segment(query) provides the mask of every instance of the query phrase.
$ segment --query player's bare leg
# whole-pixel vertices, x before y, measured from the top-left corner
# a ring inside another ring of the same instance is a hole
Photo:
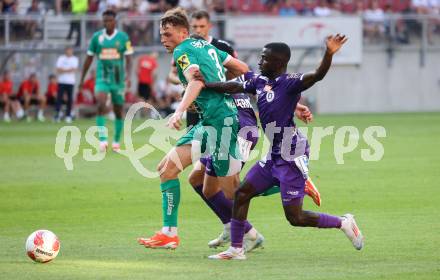
[[[10,116],[10,105],[9,96],[6,94],[0,94],[0,100],[4,105],[4,114],[3,119],[5,122],[9,122],[11,121]]]
[[[31,121],[31,117],[29,115],[29,110],[31,101],[31,97],[30,94],[26,93],[25,92],[23,96],[24,102],[24,110],[26,117],[26,119],[28,122]]]
[[[178,208],[180,201],[180,183],[177,176],[188,166],[192,164],[192,160],[191,145],[183,145],[174,148],[162,159],[157,168],[160,174],[162,196],[163,216],[163,225],[162,230],[158,232],[153,236],[149,238],[139,238],[138,243],[148,248],[152,248],[175,249],[179,244],[179,239],[177,233],[177,228]]]
[[[41,122],[45,122],[44,111],[46,107],[46,97],[43,95],[41,95],[37,97],[37,98],[39,105],[39,109],[37,115],[37,119]]]
[[[112,146],[112,150],[115,152],[119,152],[120,150],[120,139],[123,128],[123,105],[119,104],[113,104],[113,110],[115,115],[114,126],[115,126],[114,135]]]
[[[342,230],[350,240],[355,248],[358,250],[362,249],[364,240],[363,236],[356,223],[353,215],[349,214],[339,217],[321,213],[317,213],[303,210],[303,202],[302,198],[298,198],[293,200],[291,204],[287,205],[283,205],[286,218],[292,226],[307,227],[330,228],[338,228]]]

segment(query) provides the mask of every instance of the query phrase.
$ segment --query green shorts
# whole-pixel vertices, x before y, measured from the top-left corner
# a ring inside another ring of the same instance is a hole
[[[97,82],[95,86],[95,94],[103,93],[107,94],[111,94],[111,99],[113,104],[119,105],[123,105],[125,101],[125,86],[123,85],[118,84],[101,82]]]
[[[181,146],[187,144],[192,144],[194,140],[200,143],[201,154],[203,158],[209,156],[212,158],[212,165],[217,176],[221,177],[233,175],[241,170],[241,159],[237,143],[237,136],[239,129],[238,116],[228,117],[231,120],[227,130],[224,131],[223,119],[217,123],[210,122],[210,124],[203,124],[203,120],[196,125],[177,141],[176,146]],[[222,140],[222,133],[225,134]],[[238,160],[240,164],[236,164]],[[216,131],[212,133],[211,131]]]

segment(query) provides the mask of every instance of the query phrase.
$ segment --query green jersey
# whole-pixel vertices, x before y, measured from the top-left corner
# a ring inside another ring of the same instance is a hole
[[[108,83],[118,85],[123,85],[125,81],[124,56],[133,54],[133,50],[128,35],[124,32],[119,31],[115,29],[114,33],[109,36],[104,29],[97,32],[92,37],[87,53],[88,55],[92,56],[96,55],[98,59],[97,61],[96,74],[96,84],[103,83]]]
[[[197,67],[202,74],[207,82],[215,82],[226,81],[224,64],[231,59],[230,55],[216,48],[204,40],[200,40],[188,38],[176,47],[173,53],[173,57],[176,64],[180,81],[185,85],[188,83],[184,75],[184,73],[193,67]],[[203,120],[203,124],[209,124],[221,122],[223,125],[223,120],[228,117],[237,115],[237,110],[233,100],[229,95],[221,94],[209,89],[203,89],[195,101],[202,114]]]

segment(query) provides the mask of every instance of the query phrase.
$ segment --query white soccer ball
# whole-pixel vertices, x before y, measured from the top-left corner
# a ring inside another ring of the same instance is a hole
[[[56,235],[52,232],[48,230],[37,230],[30,235],[27,239],[26,244],[26,250],[27,254],[30,258],[36,262],[45,263],[50,261],[54,259],[58,254],[60,247],[60,243]]]

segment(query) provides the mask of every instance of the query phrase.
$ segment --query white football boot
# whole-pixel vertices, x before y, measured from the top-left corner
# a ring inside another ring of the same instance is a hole
[[[229,247],[228,250],[225,251],[208,257],[209,259],[226,260],[246,260],[246,257],[244,253],[244,249],[242,248]]]
[[[340,230],[341,229],[352,243],[354,247],[358,250],[362,249],[364,245],[364,238],[359,228],[358,227],[354,218],[354,215],[350,214],[346,214],[342,216],[341,226]]]
[[[256,236],[252,236],[252,235],[248,233],[244,235],[243,244],[244,251],[247,253],[252,251],[258,248],[264,248],[263,246],[264,240],[265,240],[263,235],[258,232],[256,232]]]
[[[226,230],[226,228],[217,238],[210,241],[208,243],[209,248],[213,248],[222,247],[230,243],[230,230]]]

